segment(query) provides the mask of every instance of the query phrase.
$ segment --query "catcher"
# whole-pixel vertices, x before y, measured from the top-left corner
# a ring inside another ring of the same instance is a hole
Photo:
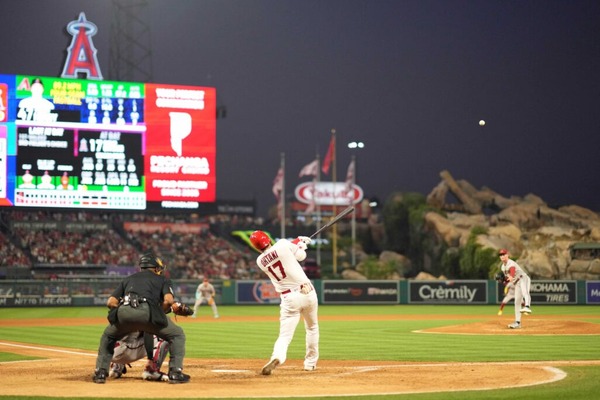
[[[170,343],[170,354],[168,378],[170,383],[184,383],[189,382],[190,376],[183,373],[183,360],[185,352],[185,334],[182,328],[170,320],[165,313],[172,311],[176,315],[189,315],[194,312],[188,307],[175,301],[171,281],[163,275],[166,268],[163,260],[151,252],[143,254],[139,259],[140,271],[124,279],[113,292],[107,302],[107,306],[110,310],[108,316],[109,325],[105,328],[100,341],[93,381],[100,384],[105,383],[108,376],[108,372],[117,341],[129,333],[141,331],[153,334]]]
[[[127,372],[127,365],[144,358],[148,360],[141,377],[145,380],[158,381],[168,381],[168,375],[159,370],[162,365],[168,352],[169,346],[168,342],[154,335],[141,332],[133,332],[116,342],[115,349],[110,368],[109,377],[117,379]]]
[[[196,292],[196,299],[194,307],[194,312],[191,318],[196,318],[197,314],[196,314],[201,304],[204,302],[211,306],[214,318],[219,318],[219,316],[216,304],[214,297],[216,293],[213,285],[209,282],[209,278],[205,277],[202,283],[198,285]]]

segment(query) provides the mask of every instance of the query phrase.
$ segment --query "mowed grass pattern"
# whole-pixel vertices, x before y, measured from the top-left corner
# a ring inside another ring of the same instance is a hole
[[[516,331],[509,335],[452,335],[419,333],[415,332],[435,327],[472,323],[494,316],[497,306],[418,306],[408,305],[386,306],[322,306],[320,308],[321,358],[328,360],[361,360],[411,362],[492,362],[560,360],[600,360],[600,337],[593,335],[520,335]],[[178,318],[187,335],[187,358],[237,358],[268,359],[279,331],[278,306],[222,306],[218,307],[222,318],[215,321],[207,311],[195,320]],[[40,326],[12,327],[2,323],[6,319],[76,318],[105,317],[107,310],[102,307],[86,308],[0,308],[0,340],[65,347],[96,352],[105,321],[85,325],[46,327]],[[390,396],[360,396],[356,399],[383,399],[400,398],[423,399],[557,399],[592,399],[600,393],[600,367],[560,367],[569,374],[564,381],[527,388],[492,391]],[[578,319],[600,324],[600,306],[537,306],[535,310],[536,314],[563,319],[571,317],[586,316]],[[301,321],[288,352],[289,359],[302,359],[304,354],[304,329]],[[16,357],[9,353],[0,353],[0,362],[11,361]],[[227,317],[248,317],[241,322]],[[379,320],[370,316],[389,316]],[[503,379],[499,370],[497,379]]]

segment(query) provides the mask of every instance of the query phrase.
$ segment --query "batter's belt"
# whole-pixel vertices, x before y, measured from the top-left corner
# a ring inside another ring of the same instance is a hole
[[[292,292],[295,292],[304,291],[302,290],[306,287],[310,288],[305,292],[308,293],[315,289],[314,288],[311,283],[304,283],[295,288],[291,289],[288,289],[280,293],[283,295],[288,294]]]

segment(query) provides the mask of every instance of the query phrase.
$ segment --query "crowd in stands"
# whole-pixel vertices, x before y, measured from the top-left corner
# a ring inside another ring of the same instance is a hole
[[[32,263],[28,256],[24,252],[21,248],[12,243],[8,237],[4,234],[0,232],[0,260],[2,260],[1,265],[6,266],[16,266],[31,267]]]
[[[214,279],[258,279],[262,276],[254,265],[256,254],[251,249],[232,242],[224,233],[223,225],[240,224],[252,227],[252,218],[243,217],[219,216],[177,215],[169,214],[76,212],[8,210],[0,213],[1,240],[0,266],[26,266],[34,269],[38,266],[59,264],[77,266],[80,271],[82,266],[135,266],[141,253],[151,249],[167,262],[169,276],[174,279],[200,279],[205,276]],[[167,228],[155,231],[124,229],[126,222],[166,224]],[[207,227],[197,232],[176,232],[168,229],[168,224],[201,224]],[[39,224],[30,225],[14,224],[15,221],[42,222],[63,222],[60,229]],[[89,222],[102,222],[97,228]],[[221,226],[213,231],[209,228],[216,224]]]
[[[129,243],[128,243],[113,230],[87,230],[74,232],[45,229],[34,230],[19,228],[12,230],[23,248],[29,250],[34,263],[43,264],[66,264],[89,265],[131,265],[135,263],[137,250]]]
[[[144,250],[152,250],[168,261],[170,266],[169,270],[172,278],[201,279],[205,276],[210,278],[231,279],[248,279],[260,276],[253,266],[255,257],[251,254],[249,249],[239,249],[223,238],[215,235],[209,231],[203,231],[199,233],[176,233],[169,231],[159,233],[129,232],[135,239],[141,243]]]

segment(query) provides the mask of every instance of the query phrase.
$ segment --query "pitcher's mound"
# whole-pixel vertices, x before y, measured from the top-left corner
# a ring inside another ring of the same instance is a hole
[[[465,324],[446,326],[417,331],[424,333],[465,334],[487,335],[512,334],[539,335],[600,335],[600,324],[591,323],[583,321],[542,319],[529,316],[523,316],[520,329],[509,329],[508,325],[512,323],[512,320],[505,317],[500,317],[496,320],[491,320]]]

